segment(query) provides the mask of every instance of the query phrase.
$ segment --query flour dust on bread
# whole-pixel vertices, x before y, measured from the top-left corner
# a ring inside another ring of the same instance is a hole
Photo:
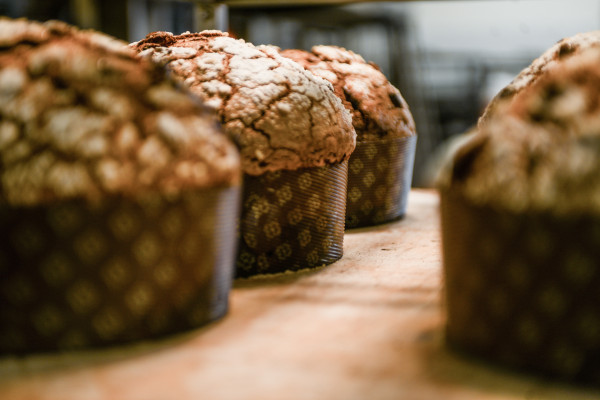
[[[141,59],[124,43],[100,33],[80,30],[59,22],[40,23],[2,18],[0,22],[0,172],[2,201],[17,205],[29,205],[67,198],[94,200],[113,194],[132,196],[144,192],[176,193],[188,189],[239,184],[240,177],[238,152],[234,145],[221,131],[217,120],[207,108],[200,105],[198,100],[178,89],[173,81],[166,79],[163,70],[152,63]]]
[[[270,46],[256,46],[239,39],[235,39],[220,31],[205,31],[198,33],[185,33],[177,36],[167,32],[153,32],[144,39],[130,45],[142,55],[167,66],[171,74],[182,82],[216,111],[225,130],[240,146],[244,173],[252,175],[259,175],[269,171],[286,170],[335,164],[348,159],[354,148],[356,139],[350,116],[328,82],[304,70],[300,65],[278,54],[277,50]]]

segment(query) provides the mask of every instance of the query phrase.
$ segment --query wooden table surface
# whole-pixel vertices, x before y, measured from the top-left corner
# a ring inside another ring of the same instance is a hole
[[[433,400],[544,399],[583,399],[600,398],[600,391],[563,385],[513,373],[453,354],[444,347],[442,330],[444,322],[441,300],[441,259],[437,193],[427,190],[412,190],[406,219],[374,228],[346,232],[343,259],[331,265],[311,272],[281,275],[276,277],[237,281],[231,295],[231,310],[226,318],[205,328],[160,341],[110,350],[0,359],[0,399],[117,400],[212,399],[308,400],[429,399]]]

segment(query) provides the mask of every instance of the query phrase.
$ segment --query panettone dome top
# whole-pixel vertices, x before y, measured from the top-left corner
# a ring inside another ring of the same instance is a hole
[[[556,214],[589,213],[600,215],[600,100],[600,46],[579,52],[549,71],[522,91],[516,99],[499,102],[496,111],[486,123],[455,155],[452,163],[445,172],[440,183],[443,187],[458,191],[476,203],[492,205],[517,212],[529,211],[538,212],[551,212]]]
[[[548,49],[528,66],[521,71],[515,78],[494,97],[487,106],[478,123],[480,126],[485,123],[495,111],[497,106],[501,101],[510,100],[517,97],[520,92],[548,72],[570,57],[583,51],[591,47],[596,47],[600,46],[600,30],[588,32],[579,33],[571,37],[562,39]]]
[[[171,73],[183,82],[217,112],[225,129],[241,147],[242,165],[245,172],[252,175],[258,175],[268,171],[318,166],[339,162],[347,159],[355,147],[356,135],[352,125],[350,116],[328,82],[304,70],[301,66],[289,59],[280,56],[275,48],[268,46],[255,46],[242,40],[235,39],[220,31],[205,31],[198,33],[185,33],[177,36],[167,32],[153,32],[144,39],[130,45],[143,55],[168,66]]]
[[[408,105],[397,88],[392,85],[381,71],[375,64],[366,62],[360,55],[341,47],[320,45],[313,47],[311,52],[294,49],[283,50],[280,54],[294,60],[315,74],[331,82],[337,95],[352,114],[353,124],[357,133],[357,141],[373,140],[383,138],[399,138],[415,135],[415,124]]]
[[[217,122],[210,112],[195,99],[179,90],[156,65],[141,59],[122,42],[100,33],[79,30],[60,22],[39,23],[0,18],[0,157],[1,199],[12,204],[29,205],[65,198],[82,198],[96,200],[108,194],[133,195],[147,191],[170,192],[212,186],[237,184],[240,179],[239,155],[234,145],[220,130]]]

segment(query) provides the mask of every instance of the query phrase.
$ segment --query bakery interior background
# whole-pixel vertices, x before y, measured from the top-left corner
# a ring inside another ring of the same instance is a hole
[[[596,0],[502,0],[422,1],[370,2],[333,6],[255,7],[229,7],[225,15],[229,31],[236,36],[256,44],[273,44],[285,48],[309,48],[316,44],[330,44],[346,47],[377,63],[393,84],[399,88],[409,104],[416,122],[419,138],[415,163],[413,186],[426,186],[430,183],[431,169],[445,142],[473,126],[486,103],[523,68],[559,39],[581,32],[600,29],[600,2]],[[163,30],[179,33],[194,28],[193,2],[170,0],[0,0],[0,14],[15,18],[22,16],[38,20],[59,19],[86,28],[94,28],[130,42],[141,39],[148,31]]]

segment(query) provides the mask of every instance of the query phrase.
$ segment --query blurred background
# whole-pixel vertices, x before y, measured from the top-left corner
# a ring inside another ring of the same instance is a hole
[[[559,39],[581,32],[600,29],[600,0],[470,0],[361,2],[327,1],[219,1],[219,6],[208,0],[0,0],[0,14],[12,17],[25,17],[37,20],[59,19],[86,28],[96,29],[130,42],[140,40],[150,31],[163,30],[176,33],[212,28],[227,30],[233,35],[256,44],[273,44],[283,48],[309,48],[317,43],[343,46],[378,64],[391,82],[398,87],[411,107],[419,135],[413,182],[413,186],[427,186],[430,182],[430,172],[439,151],[448,140],[465,131],[475,124],[485,104],[523,68]]]

